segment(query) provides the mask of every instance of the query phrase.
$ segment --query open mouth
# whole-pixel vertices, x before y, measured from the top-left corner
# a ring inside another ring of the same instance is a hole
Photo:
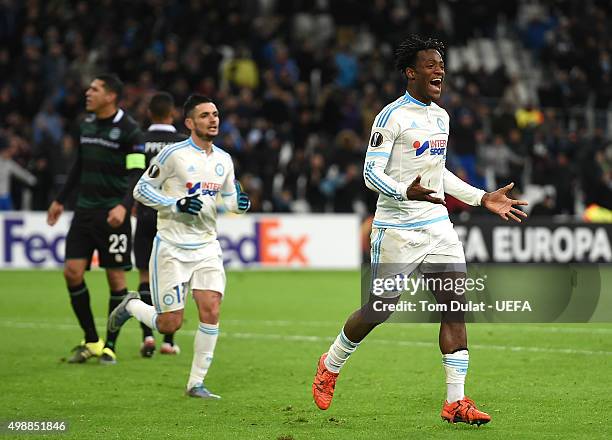
[[[437,88],[440,88],[442,84],[442,78],[436,78],[432,80],[431,79],[430,84],[433,86]]]

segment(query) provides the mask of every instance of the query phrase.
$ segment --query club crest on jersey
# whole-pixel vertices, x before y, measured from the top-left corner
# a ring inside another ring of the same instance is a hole
[[[224,168],[222,164],[221,163],[217,163],[215,167],[215,171],[218,176],[222,176],[224,172]]]
[[[379,132],[374,132],[371,137],[370,143],[370,147],[373,148],[379,147],[382,143],[383,141],[383,137],[381,133]]]
[[[446,132],[446,127],[443,120],[441,118],[437,118],[437,124],[438,126],[442,132]]]
[[[413,147],[416,151],[416,157],[421,156],[426,150],[430,149],[430,155],[444,155],[446,148],[447,139],[434,139],[426,141],[422,144],[418,141],[413,142]]]
[[[118,140],[121,134],[121,130],[119,128],[115,127],[109,131],[109,138],[112,140]]]

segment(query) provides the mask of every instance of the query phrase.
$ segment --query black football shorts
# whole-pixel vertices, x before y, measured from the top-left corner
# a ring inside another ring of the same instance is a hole
[[[98,251],[100,268],[122,268],[129,271],[132,267],[131,254],[132,242],[130,215],[128,214],[123,224],[117,228],[112,228],[107,222],[108,210],[80,210],[75,212],[66,240],[66,259],[86,259],[91,262],[94,250]]]

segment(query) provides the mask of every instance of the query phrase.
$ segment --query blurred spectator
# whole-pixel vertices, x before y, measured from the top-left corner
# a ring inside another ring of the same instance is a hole
[[[543,123],[544,117],[542,113],[539,109],[535,108],[532,102],[529,102],[526,106],[518,109],[515,114],[517,127],[520,129],[532,129],[537,127]]]
[[[53,143],[59,143],[63,135],[63,122],[61,117],[57,113],[54,106],[50,100],[47,100],[42,106],[40,110],[34,118],[32,138],[35,145],[40,145],[44,139]]]
[[[546,193],[543,200],[535,204],[531,210],[529,214],[532,217],[542,217],[551,216],[556,214],[554,194]]]
[[[515,74],[511,77],[510,82],[506,88],[504,92],[503,99],[505,101],[512,102],[514,106],[520,107],[527,106],[530,101],[530,95],[529,91],[525,82],[521,80],[519,76]]]
[[[224,80],[229,82],[233,86],[240,88],[246,87],[252,89],[256,89],[259,84],[259,71],[256,63],[252,60],[248,49],[244,47],[240,47],[237,52],[236,57],[226,62],[223,68],[223,76]]]
[[[49,190],[53,184],[53,172],[51,165],[50,155],[53,150],[49,149],[41,149],[38,154],[33,157],[31,166],[32,172],[36,180],[35,184],[32,189],[32,196],[31,209],[38,211],[46,211],[51,203],[51,194]]]
[[[506,185],[511,182],[519,183],[517,178],[518,176],[513,175],[511,167],[512,164],[519,166],[524,163],[524,159],[512,151],[505,142],[501,135],[496,135],[491,143],[487,143],[479,148],[479,159],[483,164],[488,173],[488,181],[486,186],[487,190],[492,191]]]
[[[575,210],[575,198],[576,184],[575,173],[566,154],[561,153],[557,155],[557,161],[556,166],[553,166],[553,173],[552,180],[556,189],[556,200],[555,202],[557,214],[564,214],[573,215]]]
[[[13,160],[13,156],[16,152],[18,148],[18,143],[22,141],[16,137],[12,137],[8,140],[0,135],[0,210],[6,211],[14,209],[13,201],[11,193],[11,178],[14,177],[30,186],[36,184],[36,177],[18,164]]]
[[[513,110],[512,104],[506,101],[502,101],[500,105],[496,107],[491,117],[491,132],[497,135],[500,135],[506,138],[510,135],[510,131],[517,128],[517,122]]]
[[[342,88],[350,88],[355,85],[359,71],[359,66],[357,58],[351,51],[350,43],[348,42],[340,46],[335,56],[335,62],[338,74],[336,80],[337,84]]]
[[[322,185],[325,177],[325,159],[321,154],[317,153],[310,158],[310,165],[307,173],[306,198],[310,205],[311,212],[324,212],[326,208],[327,198],[322,189]]]
[[[288,48],[282,44],[280,44],[275,47],[274,54],[274,58],[272,64],[272,68],[274,72],[275,78],[281,84],[288,86],[295,83],[299,80],[299,70],[297,64],[294,59],[290,57]]]
[[[450,147],[456,156],[460,166],[467,174],[467,181],[473,185],[480,181],[476,168],[476,152],[477,142],[476,133],[477,129],[473,114],[468,109],[462,109],[457,116],[457,122],[451,119],[450,142]]]
[[[338,180],[334,194],[334,212],[343,213],[349,213],[355,210],[354,205],[356,201],[361,199],[364,189],[364,185],[362,181],[361,169],[355,164],[350,164]]]
[[[595,204],[608,209],[612,209],[612,164],[609,156],[605,151],[599,150],[594,153],[595,157],[594,163],[585,163],[583,170],[585,201],[586,205]]]

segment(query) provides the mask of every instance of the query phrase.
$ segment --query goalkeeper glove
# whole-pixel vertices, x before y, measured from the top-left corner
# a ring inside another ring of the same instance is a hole
[[[234,181],[237,197],[237,202],[239,211],[246,212],[251,206],[251,202],[247,194],[243,192],[242,193],[242,188],[238,180]]]
[[[203,203],[198,197],[198,195],[194,195],[179,199],[176,203],[177,208],[180,212],[189,214],[197,216],[203,205]]]

